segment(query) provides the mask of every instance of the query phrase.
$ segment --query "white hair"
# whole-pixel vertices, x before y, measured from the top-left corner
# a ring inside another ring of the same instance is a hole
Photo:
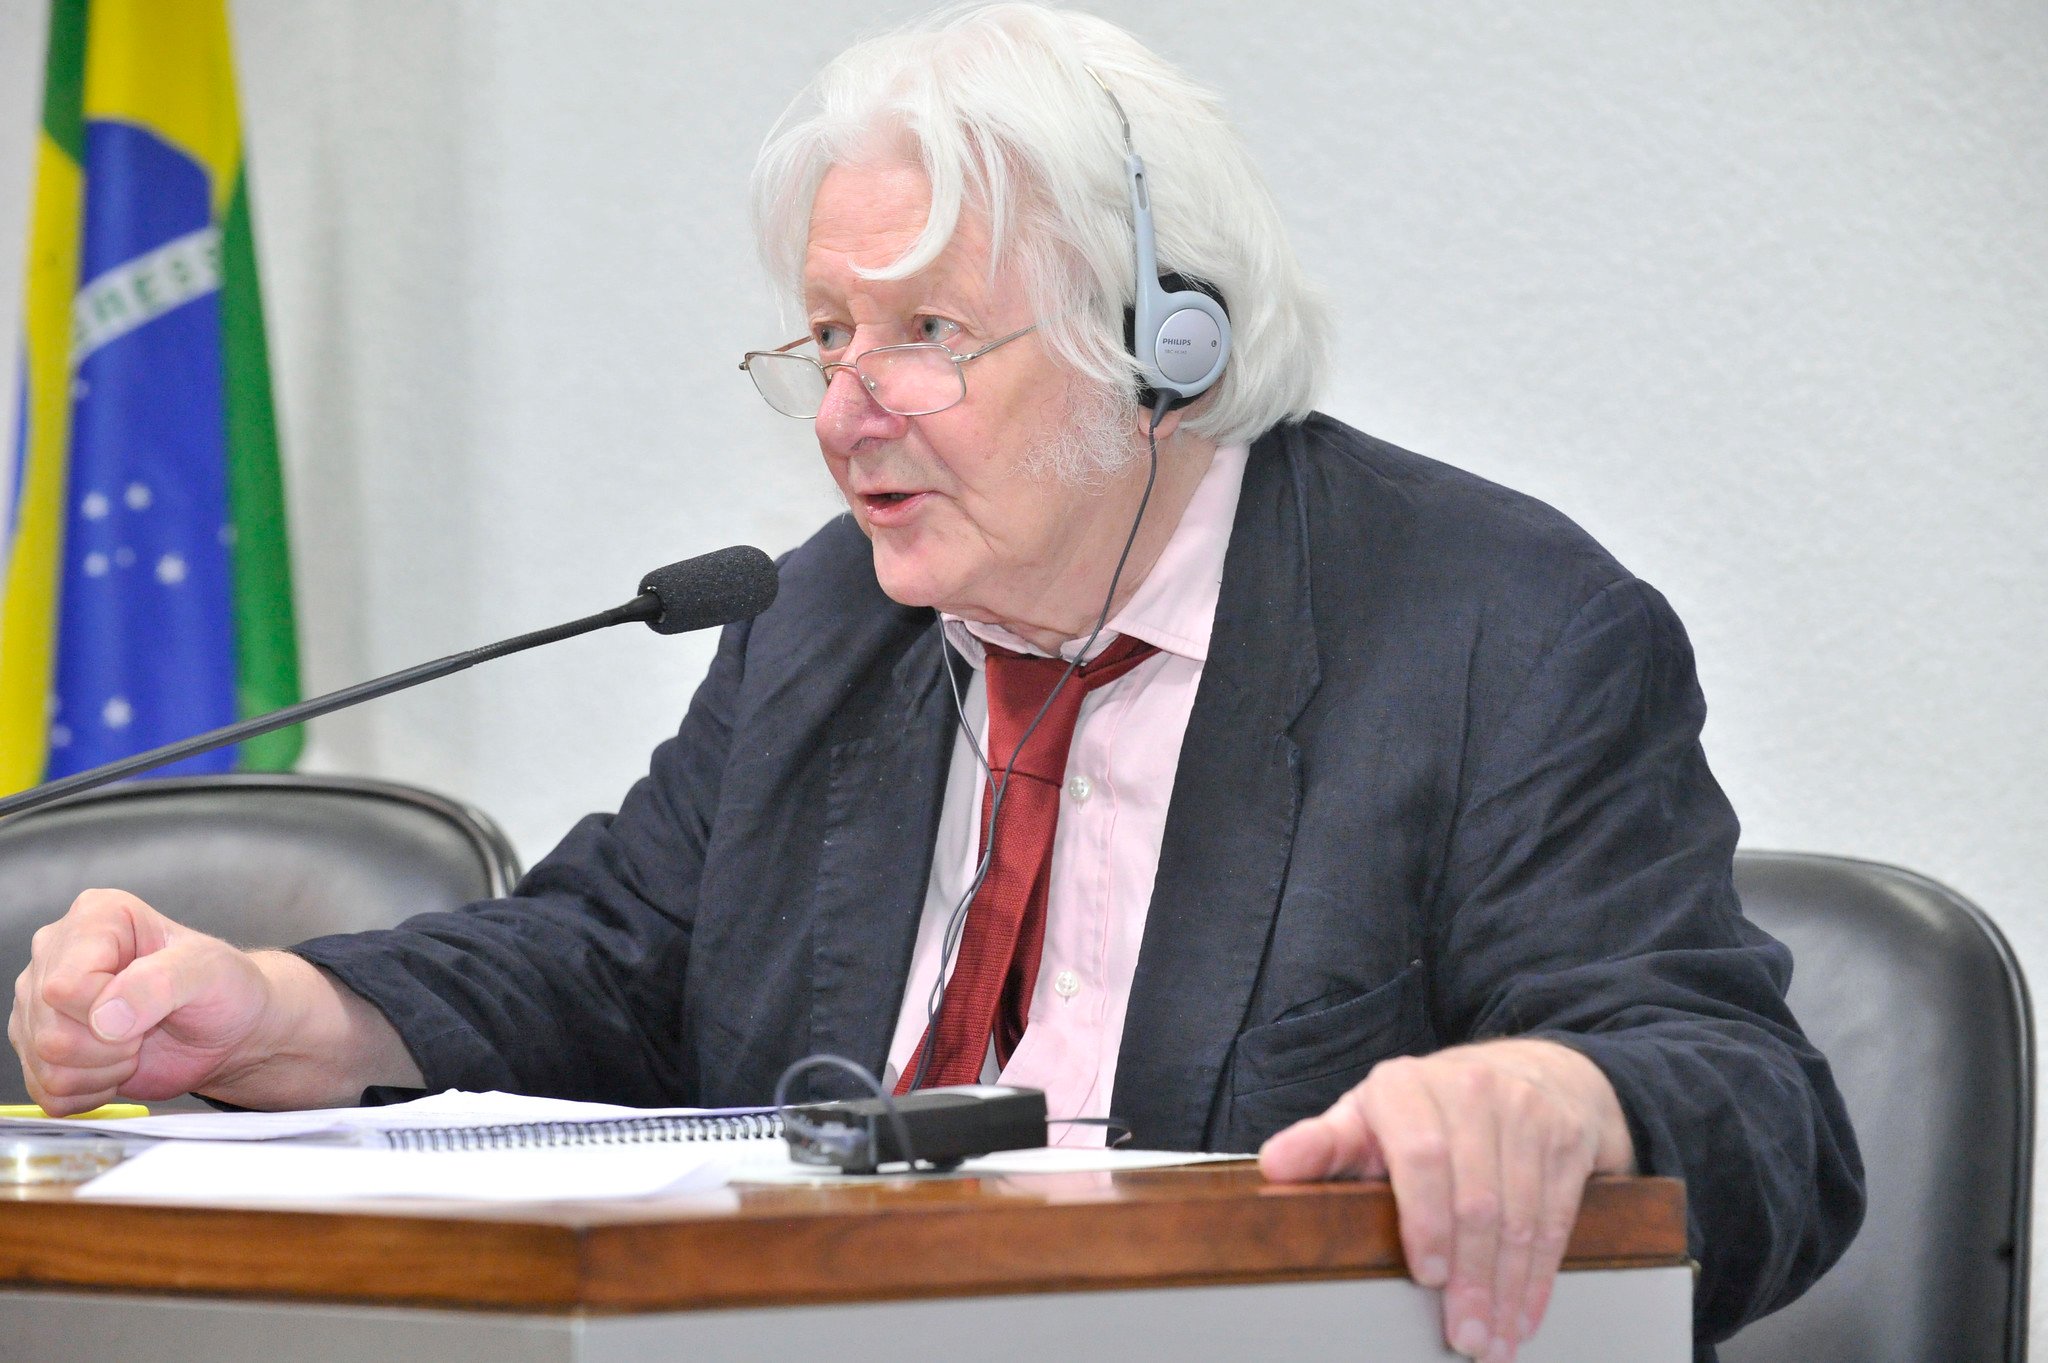
[[[812,201],[831,165],[873,157],[876,144],[913,139],[930,184],[931,206],[923,232],[900,259],[865,276],[900,279],[928,268],[946,247],[965,211],[987,219],[993,272],[1000,261],[1017,267],[1049,348],[1084,380],[1132,393],[1137,369],[1123,342],[1124,313],[1135,297],[1135,261],[1121,125],[1091,71],[1105,82],[1129,117],[1134,145],[1147,165],[1160,269],[1213,285],[1226,301],[1234,334],[1232,356],[1217,386],[1189,414],[1184,428],[1219,443],[1244,440],[1308,412],[1326,362],[1326,319],[1293,254],[1271,195],[1216,99],[1117,26],[1092,16],[1016,2],[945,10],[908,28],[859,43],[828,64],[777,123],[762,148],[753,177],[754,218],[765,262],[777,283],[799,298]]]

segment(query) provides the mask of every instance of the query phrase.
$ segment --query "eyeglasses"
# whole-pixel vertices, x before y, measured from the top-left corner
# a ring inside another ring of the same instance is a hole
[[[872,348],[851,362],[822,363],[807,355],[791,353],[814,339],[807,336],[770,351],[748,351],[738,367],[748,372],[759,393],[775,411],[794,418],[813,419],[819,414],[834,370],[851,370],[867,392],[885,411],[902,416],[931,415],[956,405],[967,395],[963,366],[1036,329],[1035,322],[967,354],[958,354],[940,343],[922,342]]]

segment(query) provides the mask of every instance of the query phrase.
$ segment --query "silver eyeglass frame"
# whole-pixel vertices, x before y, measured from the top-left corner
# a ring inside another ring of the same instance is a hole
[[[911,417],[935,414],[947,410],[966,399],[967,385],[961,367],[1037,329],[1040,323],[1034,322],[966,354],[960,354],[937,342],[918,342],[871,348],[851,362],[822,362],[811,357],[788,353],[803,345],[814,343],[815,338],[807,335],[772,350],[746,351],[738,367],[748,372],[763,400],[779,414],[802,420],[814,420],[818,412],[803,416],[785,412],[768,399],[751,367],[755,358],[770,357],[801,360],[819,370],[828,391],[834,370],[849,370],[882,409],[895,415]],[[959,395],[941,406],[913,411],[900,411],[882,402],[876,394],[877,383],[859,366],[871,356],[912,351],[938,351],[954,364],[960,387]],[[821,393],[818,406],[821,411],[825,394]]]

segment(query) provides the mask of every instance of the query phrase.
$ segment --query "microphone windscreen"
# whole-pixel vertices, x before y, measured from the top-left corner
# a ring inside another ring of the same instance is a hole
[[[779,575],[771,557],[753,546],[733,546],[660,568],[644,576],[639,586],[641,595],[652,595],[659,603],[660,613],[648,620],[649,627],[659,634],[672,634],[725,625],[760,614],[776,599]]]

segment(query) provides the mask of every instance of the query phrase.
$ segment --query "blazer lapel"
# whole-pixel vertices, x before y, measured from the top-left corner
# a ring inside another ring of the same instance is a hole
[[[943,678],[947,657],[940,630],[934,624],[923,631],[897,661],[881,704],[866,710],[866,722],[831,746],[824,833],[815,898],[811,1050],[851,1058],[879,1076],[886,1061],[927,888],[956,722]],[[820,1068],[808,1077],[812,1096],[869,1096],[846,1079]]]
[[[1119,1056],[1112,1114],[1131,1124],[1137,1145],[1164,1149],[1200,1149],[1230,1046],[1242,1027],[1284,883],[1299,805],[1299,751],[1287,732],[1319,682],[1319,665],[1309,598],[1308,559],[1292,440],[1278,432],[1257,442],[1248,461],[1209,650],[1183,744]]]

